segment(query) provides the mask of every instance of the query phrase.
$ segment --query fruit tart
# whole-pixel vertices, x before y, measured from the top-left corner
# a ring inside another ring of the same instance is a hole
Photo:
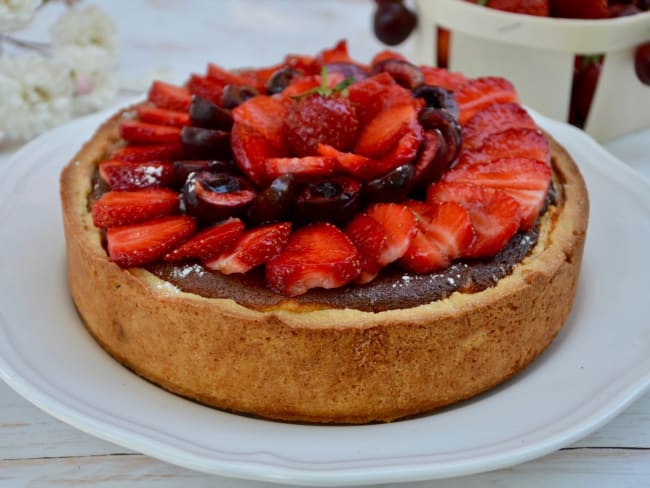
[[[507,80],[497,77],[467,78],[461,74],[413,64],[392,51],[379,52],[368,65],[352,60],[344,40],[314,56],[289,55],[275,66],[230,71],[211,63],[204,74],[192,74],[183,86],[154,81],[144,102],[120,111],[103,124],[63,171],[61,185],[70,289],[85,326],[109,354],[136,373],[171,392],[223,410],[288,421],[327,423],[362,423],[393,420],[431,411],[486,391],[522,370],[550,344],[567,318],[575,296],[588,218],[588,197],[580,173],[568,154],[535,124]]]

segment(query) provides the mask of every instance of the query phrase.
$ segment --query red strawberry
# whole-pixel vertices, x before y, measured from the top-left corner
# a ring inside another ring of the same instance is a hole
[[[206,76],[211,79],[215,80],[223,85],[231,84],[234,85],[246,85],[248,81],[244,78],[215,64],[209,63],[207,68],[207,72]]]
[[[373,56],[370,64],[371,68],[378,64],[382,61],[389,59],[394,59],[402,61],[407,61],[406,57],[400,53],[396,51],[390,50],[382,50]]]
[[[335,288],[343,286],[352,281],[360,272],[359,254],[356,248],[347,236],[340,230],[332,224],[320,222],[308,225],[294,232],[284,248],[279,254],[268,262],[266,268],[266,280],[269,287],[276,292],[289,296],[295,296],[303,294],[313,288]]]
[[[392,203],[376,203],[366,209],[366,213],[382,225],[386,231],[387,238],[383,246],[377,263],[382,267],[402,257],[406,252],[409,247],[412,240],[417,231],[417,223],[412,211],[404,205]]]
[[[291,173],[298,176],[311,177],[315,177],[332,175],[336,172],[337,166],[337,162],[335,158],[316,156],[304,156],[306,157],[284,158],[269,158],[265,160],[265,167],[266,173],[269,178],[274,179],[283,174]]]
[[[357,136],[358,121],[355,109],[350,100],[346,97],[336,94],[326,96],[315,93],[298,99],[290,108],[286,118],[287,142],[293,153],[299,156],[317,155],[317,147],[319,143],[327,144],[339,150],[344,151],[351,148]]]
[[[463,125],[478,111],[494,103],[501,103],[518,102],[518,98],[514,87],[510,81],[500,77],[483,77],[471,80],[463,85],[455,91],[454,95],[459,106],[459,122]]]
[[[425,78],[425,83],[428,85],[439,86],[447,89],[451,91],[455,91],[469,81],[462,73],[448,71],[447,69],[421,65],[419,67]]]
[[[120,123],[120,134],[122,138],[129,142],[139,144],[155,144],[180,142],[180,136],[181,128],[169,126],[153,124],[135,120],[127,120]]]
[[[493,104],[477,112],[465,125],[462,129],[463,143],[463,149],[468,150],[474,150],[481,147],[485,139],[493,134],[509,129],[514,128],[537,129],[536,123],[524,108],[520,105],[516,103],[504,103],[502,104]]]
[[[377,275],[381,268],[378,261],[382,250],[387,240],[387,236],[385,228],[375,219],[364,213],[359,213],[345,227],[344,232],[348,236],[359,252],[360,266],[360,273],[354,281],[359,284],[364,284],[373,280]]]
[[[219,271],[225,274],[244,273],[267,262],[281,251],[288,241],[291,230],[291,224],[287,222],[282,222],[254,228],[243,232],[232,245],[229,249],[217,256],[204,262],[205,266],[210,269]]]
[[[515,234],[521,221],[521,209],[517,202],[503,191],[471,184],[439,182],[429,188],[426,199],[430,202],[438,202],[451,201],[459,203],[468,211],[474,229],[476,233],[476,238],[467,255],[471,257],[491,257],[499,252]]]
[[[462,166],[484,162],[489,162],[504,156],[513,157],[534,159],[550,163],[550,147],[547,139],[539,129],[525,129],[513,128],[488,136],[484,141],[480,149],[462,152],[457,166]]]
[[[546,163],[532,159],[520,158],[503,158],[489,163],[479,164],[457,168],[445,174],[443,182],[470,183],[491,188],[501,189],[518,202],[522,210],[522,216],[521,229],[528,230],[532,228],[544,203],[551,179],[551,169]]]
[[[315,61],[313,57],[304,55],[289,54],[285,56],[283,64],[288,67],[295,69],[305,75],[313,75],[319,73],[321,68]]]
[[[235,123],[232,128],[231,135],[231,144],[233,156],[240,170],[251,180],[257,185],[261,187],[265,186],[271,180],[266,173],[265,162],[267,158],[273,158],[282,157],[282,153],[275,145],[253,128],[243,124]]]
[[[236,218],[232,218],[207,228],[196,234],[164,256],[164,259],[168,261],[175,261],[198,258],[199,259],[208,260],[220,254],[228,248],[242,233],[244,229],[244,223],[240,220]]]
[[[348,88],[348,99],[356,106],[359,122],[359,126],[363,127],[384,110],[397,105],[412,104],[417,110],[421,101],[422,100],[414,99],[411,91],[397,84],[392,76],[385,71],[376,75],[355,83]]]
[[[92,215],[95,226],[105,228],[130,224],[172,214],[178,211],[179,202],[178,193],[169,189],[159,188],[152,188],[132,191],[108,191],[92,204]]]
[[[190,124],[190,119],[188,113],[184,112],[162,109],[146,104],[148,105],[137,105],[136,110],[138,117],[141,121],[156,124],[177,127],[182,127]]]
[[[405,254],[400,260],[400,264],[409,271],[420,273],[426,273],[445,268],[451,264],[452,260],[466,255],[475,238],[475,234],[468,211],[460,204],[455,202],[427,203],[416,201],[408,201],[404,203],[413,211],[418,222],[418,230]]]
[[[285,108],[277,99],[264,95],[260,95],[249,99],[235,108],[232,112],[233,119],[237,122],[248,126],[254,129],[264,137],[280,151],[286,154],[285,124],[285,120],[287,116],[287,112]]]
[[[555,17],[570,18],[597,19],[609,17],[608,0],[550,0],[551,6],[551,15]]]
[[[176,179],[173,164],[168,162],[153,162],[135,163],[113,160],[108,160],[101,163],[99,167],[100,176],[114,190],[132,190],[155,186],[167,186],[173,184]]]
[[[417,156],[421,145],[424,139],[424,132],[422,127],[417,120],[413,120],[392,150],[376,160],[375,164],[371,167],[374,178],[385,174],[403,164],[413,162]]]
[[[473,3],[479,3],[493,9],[516,13],[538,16],[543,16],[548,17],[550,14],[550,9],[549,0],[489,0],[485,1],[477,0],[467,0]]]
[[[316,62],[322,65],[326,65],[331,63],[344,62],[354,62],[350,57],[348,53],[348,49],[346,40],[340,40],[334,47],[322,50],[316,57]]]
[[[223,92],[224,90],[224,84],[214,79],[194,74],[190,76],[190,77],[187,83],[187,87],[191,94],[198,96],[220,106]]]
[[[412,104],[403,104],[394,106],[382,111],[367,124],[361,131],[355,145],[354,152],[372,158],[381,157],[393,149],[404,134],[417,123],[417,113]]]
[[[182,144],[177,143],[171,144],[150,145],[142,146],[127,146],[116,150],[110,155],[111,159],[130,162],[165,161],[169,161],[182,158],[183,154]]]
[[[316,74],[308,76],[298,76],[293,78],[288,86],[281,93],[281,100],[288,108],[292,105],[294,101],[292,97],[299,97],[309,91],[318,88],[322,88],[324,84],[321,76]],[[345,77],[339,73],[332,72],[328,74],[326,81],[326,88],[332,89],[338,84],[344,81]]]
[[[112,261],[123,267],[140,266],[158,260],[179,243],[188,237],[195,231],[196,225],[192,218],[185,216],[173,216],[152,220],[142,223],[111,228],[107,230],[107,246],[109,255]]]
[[[160,81],[154,81],[151,86],[148,95],[148,100],[154,104],[158,108],[181,111],[187,111],[191,103],[191,93],[185,88]]]

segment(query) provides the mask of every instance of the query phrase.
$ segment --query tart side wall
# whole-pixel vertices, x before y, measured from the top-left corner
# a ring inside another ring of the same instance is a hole
[[[222,409],[289,421],[355,423],[391,420],[428,411],[476,395],[511,377],[531,362],[551,343],[569,314],[575,295],[587,223],[588,202],[582,177],[564,151],[553,143],[556,175],[563,185],[563,204],[550,212],[536,251],[495,287],[473,294],[456,293],[444,300],[419,307],[374,314],[352,310],[304,311],[294,309],[269,312],[250,311],[229,300],[208,299],[180,291],[141,269],[125,270],[110,262],[101,244],[100,233],[93,225],[87,208],[91,176],[97,163],[103,159],[107,146],[115,141],[118,116],[106,123],[62,173],[61,187],[68,258],[68,272],[72,296],[88,330],[113,357],[145,378],[173,392]]]

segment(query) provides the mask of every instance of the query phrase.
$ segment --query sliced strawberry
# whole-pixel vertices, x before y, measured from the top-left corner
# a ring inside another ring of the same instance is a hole
[[[126,225],[172,214],[178,211],[179,204],[178,193],[169,189],[159,188],[152,188],[132,191],[108,191],[92,204],[92,215],[95,226],[103,228]]]
[[[417,120],[413,120],[407,129],[405,133],[401,136],[396,145],[391,151],[376,160],[375,165],[372,166],[374,178],[385,174],[401,165],[415,161],[424,138],[424,132],[422,127]]]
[[[318,64],[313,57],[305,55],[289,54],[285,56],[283,64],[288,67],[295,69],[300,72],[307,76],[317,74],[320,72],[321,68]]]
[[[394,59],[402,61],[407,61],[406,57],[400,53],[396,51],[386,49],[388,50],[383,50],[374,55],[371,61],[370,66],[372,67],[378,64],[382,61],[389,59]]]
[[[518,97],[514,87],[511,82],[501,77],[484,77],[471,80],[463,85],[455,91],[454,95],[459,106],[459,122],[463,125],[477,112],[482,109],[495,103],[514,103],[518,102]]]
[[[144,104],[146,105],[137,105],[136,110],[138,117],[141,121],[156,124],[175,127],[182,127],[190,124],[190,119],[188,113],[178,111],[162,109],[156,107],[152,105]]]
[[[265,163],[266,159],[281,157],[283,156],[282,152],[272,143],[255,129],[243,124],[235,123],[232,128],[231,135],[231,143],[233,156],[240,170],[251,180],[257,185],[261,187],[266,186],[271,180],[266,173]]]
[[[428,188],[427,197],[428,202],[439,202],[450,201],[460,203],[468,212],[474,229],[476,233],[476,238],[467,255],[471,257],[491,257],[498,253],[517,232],[521,219],[521,209],[518,202],[501,190],[470,184],[440,182]]]
[[[256,89],[261,93],[266,93],[267,84],[273,75],[279,70],[283,68],[283,64],[277,64],[267,67],[252,69],[243,69],[237,70],[236,75],[240,77],[245,83],[243,83]]]
[[[463,149],[470,150],[474,150],[480,148],[486,138],[496,133],[512,128],[531,129],[536,130],[537,126],[535,122],[525,109],[519,103],[505,103],[501,104],[493,104],[477,112],[462,128],[463,144]]]
[[[329,158],[333,158],[337,161],[337,165],[340,170],[345,173],[354,176],[363,181],[368,181],[374,178],[376,173],[375,167],[377,163],[373,160],[364,156],[349,152],[345,152],[339,151],[335,148],[326,144],[319,144],[316,151],[322,156]]]
[[[510,157],[534,159],[550,163],[550,147],[547,139],[539,129],[524,129],[514,128],[493,134],[485,138],[482,146],[477,150],[462,151],[457,166],[462,166],[479,163],[492,161],[500,158],[506,155]]]
[[[260,95],[249,99],[234,109],[232,113],[235,122],[246,125],[254,129],[263,136],[279,150],[286,153],[285,119],[287,115],[287,110],[277,99],[264,95]]]
[[[349,56],[347,44],[346,40],[340,40],[334,47],[322,50],[316,57],[316,62],[321,65],[326,65],[331,63],[344,62],[354,62]]]
[[[376,75],[355,83],[348,88],[348,97],[352,103],[356,106],[360,127],[365,126],[382,111],[391,107],[398,105],[413,105],[417,110],[421,101],[414,98],[411,91],[397,84],[391,75],[386,72],[383,72]]]
[[[236,218],[232,218],[207,228],[196,234],[164,256],[164,259],[168,261],[177,261],[187,259],[197,259],[208,260],[220,254],[230,247],[242,233],[244,229],[244,223],[240,220]]]
[[[333,175],[338,167],[336,159],[328,157],[316,156],[304,156],[306,157],[284,158],[269,158],[265,160],[265,170],[268,177],[274,179],[283,174],[289,173],[302,177],[315,177]]]
[[[221,100],[225,85],[217,80],[196,74],[192,74],[187,83],[187,87],[191,94],[198,96],[219,106],[221,105]]]
[[[518,202],[522,210],[522,216],[521,229],[528,230],[532,228],[544,203],[551,179],[551,169],[545,162],[524,158],[502,158],[489,163],[477,164],[458,168],[448,172],[444,175],[443,182],[470,183],[491,188],[501,189]]]
[[[168,162],[155,162],[133,163],[115,160],[109,160],[102,162],[99,166],[99,173],[103,180],[114,190],[132,190],[156,186],[167,186],[173,184],[176,179],[174,167],[172,163]]]
[[[401,204],[389,203],[376,203],[366,209],[366,213],[382,225],[386,231],[387,238],[383,246],[377,263],[382,267],[395,261],[403,256],[408,249],[413,238],[417,231],[417,223],[413,213],[409,208]]]
[[[148,100],[153,103],[156,107],[164,109],[182,111],[188,111],[191,101],[191,93],[185,88],[181,87],[161,81],[154,81],[151,86],[148,95]]]
[[[365,126],[363,126],[355,145],[354,152],[361,155],[372,158],[381,157],[393,149],[400,139],[417,121],[417,113],[412,104],[403,104],[394,106],[382,111]]]
[[[451,91],[455,91],[469,81],[462,73],[448,71],[447,69],[421,65],[419,67],[423,74],[425,79],[425,84],[430,85],[443,87]]]
[[[180,136],[181,128],[155,124],[134,120],[125,120],[120,125],[120,134],[122,138],[129,142],[139,144],[150,144],[171,143],[180,142]]]
[[[183,154],[182,144],[177,143],[171,144],[150,145],[142,146],[127,146],[116,150],[111,154],[110,158],[116,160],[132,162],[163,161],[170,161],[182,158]]]
[[[243,232],[227,250],[216,257],[205,261],[204,265],[210,269],[219,271],[225,274],[244,273],[267,262],[281,251],[288,241],[291,230],[291,223],[283,222],[254,228]]]
[[[291,97],[300,97],[310,90],[316,88],[320,88],[323,84],[321,76],[313,74],[315,75],[303,76],[298,76],[293,78],[290,83],[281,93],[281,99],[285,101],[283,103],[290,105],[293,100]],[[340,73],[333,72],[328,74],[327,79],[327,87],[331,89],[343,81],[346,78]]]
[[[208,64],[206,76],[211,79],[216,81],[223,85],[231,84],[232,85],[246,85],[246,79],[224,68],[213,63]]]
[[[111,260],[120,266],[127,267],[140,266],[158,260],[179,243],[186,239],[195,231],[196,225],[192,218],[185,216],[174,216],[172,217],[165,217],[141,223],[110,228],[106,235],[108,252]]]
[[[281,252],[267,263],[266,270],[266,280],[269,287],[273,290],[286,296],[295,296],[303,294],[313,288],[337,288],[345,285],[352,281],[360,272],[359,254],[356,248],[349,238],[340,230],[332,224],[320,222],[308,225],[294,232]]]
[[[348,236],[359,252],[360,266],[360,274],[355,278],[354,282],[358,284],[364,284],[370,282],[376,277],[380,270],[379,259],[382,250],[387,240],[387,236],[385,228],[375,219],[364,213],[358,213],[345,227],[344,232]]]
[[[427,273],[448,267],[454,259],[467,255],[475,238],[475,234],[468,211],[460,204],[455,202],[438,202],[426,203],[412,200],[405,203],[415,214],[418,224],[418,230],[405,254],[400,260],[400,264],[409,271],[420,273]]]

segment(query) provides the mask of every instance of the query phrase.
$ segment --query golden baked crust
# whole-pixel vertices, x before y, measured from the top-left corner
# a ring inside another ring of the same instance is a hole
[[[102,246],[100,232],[94,225],[87,205],[95,168],[119,137],[117,129],[121,113],[106,122],[66,167],[61,176],[61,193],[67,248],[69,282],[74,302],[88,330],[110,354],[133,371],[168,390],[218,408],[289,421],[355,423],[391,420],[428,411],[478,394],[514,375],[541,353],[555,337],[571,310],[576,290],[588,218],[588,198],[583,180],[571,157],[551,139],[555,183],[560,193],[559,203],[548,210],[543,219],[539,241],[533,252],[496,286],[477,293],[455,293],[448,298],[417,307],[374,313],[348,309],[312,310],[287,301],[283,309],[263,312],[248,309],[228,299],[210,299],[183,292],[141,268],[125,270],[110,261]]]

